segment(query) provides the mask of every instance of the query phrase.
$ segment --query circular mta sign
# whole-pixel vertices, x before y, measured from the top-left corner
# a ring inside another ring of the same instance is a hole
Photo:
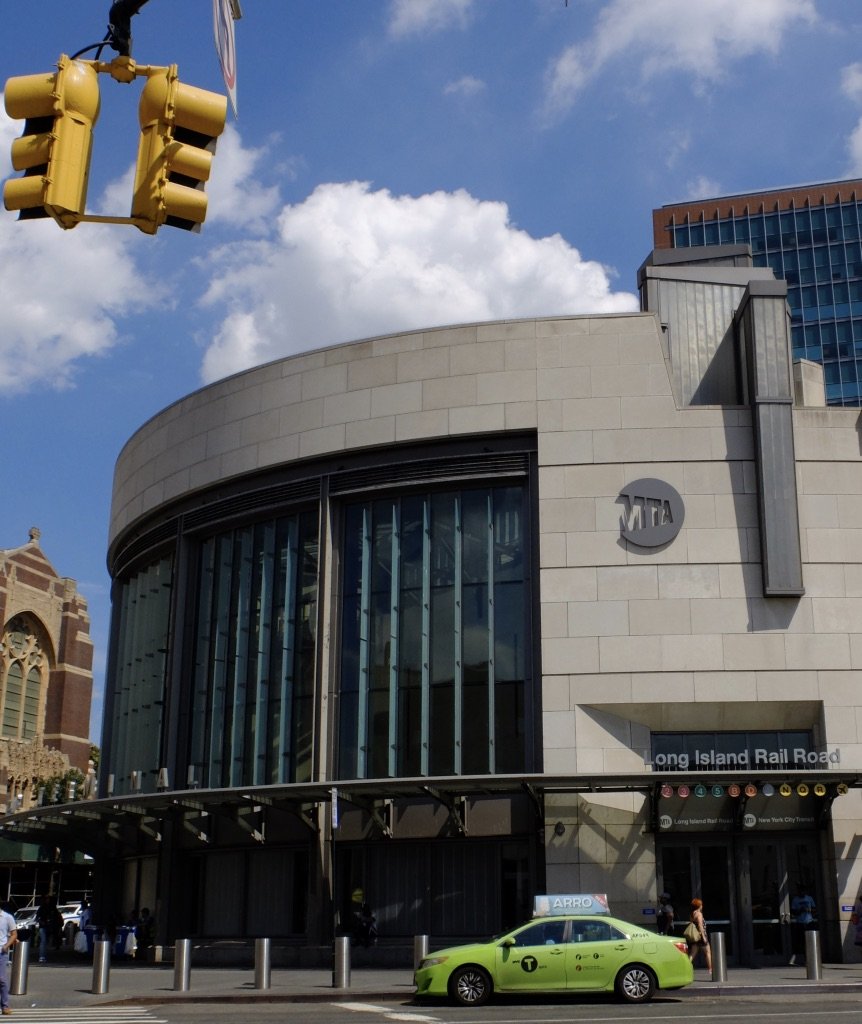
[[[676,489],[665,481],[652,478],[642,478],[631,482],[622,489],[617,500],[625,506],[620,522],[622,539],[641,547],[657,547],[668,543],[676,537],[683,525],[685,513],[683,501]]]

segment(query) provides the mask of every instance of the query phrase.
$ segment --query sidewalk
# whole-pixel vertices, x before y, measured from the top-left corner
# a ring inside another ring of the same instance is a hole
[[[92,995],[93,973],[91,965],[51,963],[30,965],[26,995],[12,996],[12,1006],[49,1008],[130,1004],[144,1005],[177,1002],[288,1002],[389,1001],[411,1003],[413,995],[412,971],[405,969],[360,968],[352,970],[350,988],[333,989],[331,970],[273,969],[270,990],[255,990],[253,969],[192,967],[189,992],[173,992],[174,975],[172,966],[111,966],[108,994]],[[704,970],[697,970],[694,985],[666,996],[684,999],[732,995],[803,994],[844,992],[862,994],[862,965],[824,965],[822,981],[808,981],[804,965],[761,969],[729,968],[727,983],[713,983]]]

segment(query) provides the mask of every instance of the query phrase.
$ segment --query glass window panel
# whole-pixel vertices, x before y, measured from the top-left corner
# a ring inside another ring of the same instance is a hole
[[[141,791],[154,791],[159,769],[162,765],[162,726],[166,689],[168,638],[173,565],[172,557],[168,556],[122,581],[118,603],[119,622],[115,647],[112,651],[113,706],[114,712],[111,723],[111,745],[116,793],[131,791],[131,771],[141,772]]]
[[[16,660],[11,663],[7,671],[4,699],[2,726],[2,735],[6,737],[19,738],[19,725],[23,688],[23,675],[21,663]]]
[[[705,245],[705,240],[704,227],[702,223],[699,223],[690,225],[690,245],[694,247]]]
[[[340,720],[339,776],[365,773],[371,776],[468,773],[475,774],[496,770],[524,771],[526,767],[530,680],[528,546],[524,537],[525,490],[521,487],[478,488],[388,499],[375,504],[375,522],[399,522],[396,532],[375,528],[359,547],[355,525],[371,506],[359,502],[345,509],[345,575],[342,644],[342,712]],[[366,574],[355,566],[357,556],[380,573],[384,564],[398,567],[398,598],[393,603],[385,586],[366,591],[354,583]],[[376,673],[367,692],[352,682],[361,671],[363,628],[371,639],[380,636],[370,663]],[[397,701],[393,704],[393,668],[381,644],[386,636],[397,638]],[[390,562],[377,548],[392,545]],[[362,726],[369,721],[367,741]],[[345,712],[345,701],[356,701]],[[367,760],[360,753],[367,746]]]
[[[193,711],[188,778],[203,785],[216,786],[302,781],[310,778],[315,652],[317,573],[316,516],[305,514],[274,519],[205,539],[200,546]],[[349,662],[341,667],[349,693],[351,677]],[[340,703],[340,715],[350,714],[349,698]],[[345,617],[349,631],[350,602],[357,596],[348,594]]]

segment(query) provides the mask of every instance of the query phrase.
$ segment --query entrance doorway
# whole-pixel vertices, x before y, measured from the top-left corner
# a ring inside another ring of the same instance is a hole
[[[728,962],[756,966],[787,964],[794,957],[803,958],[805,927],[817,927],[817,907],[821,905],[816,836],[743,836],[713,837],[662,837],[657,845],[661,889],[670,893],[676,914],[674,933],[680,936],[687,923],[690,899],[696,896],[702,899],[709,932],[724,932]]]

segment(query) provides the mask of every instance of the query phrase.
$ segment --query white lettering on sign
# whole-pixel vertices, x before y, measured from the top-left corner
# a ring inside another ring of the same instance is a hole
[[[780,748],[771,751],[764,748],[756,748],[752,751],[726,752],[709,749],[703,750],[695,749],[693,753],[678,753],[656,754],[653,763],[656,769],[687,771],[691,768],[715,768],[786,767],[790,765],[801,768],[836,765],[841,763],[840,747],[829,751],[810,751],[803,748]]]

